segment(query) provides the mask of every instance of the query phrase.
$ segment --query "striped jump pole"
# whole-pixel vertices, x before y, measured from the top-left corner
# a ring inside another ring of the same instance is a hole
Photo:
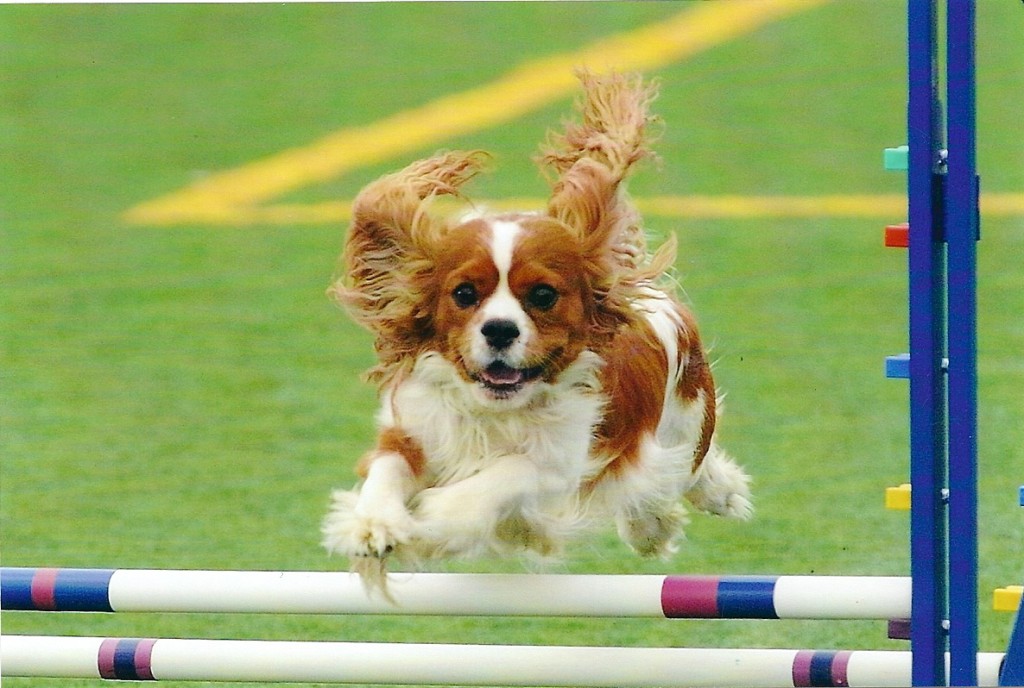
[[[389,590],[394,602],[367,593],[356,575],[337,572],[291,572],[104,569],[0,568],[0,608],[7,610],[121,612],[203,612],[327,614],[392,614],[415,615],[766,619],[906,619],[911,615],[911,580],[906,577],[860,576],[720,576],[394,573],[389,576]]]
[[[11,635],[0,639],[0,656],[5,676],[150,680],[280,682],[505,686],[683,687],[714,686],[910,686],[911,660],[910,652],[872,651],[827,652],[774,649],[707,649],[469,645],[169,639],[129,639]],[[978,654],[979,686],[996,685],[1002,653]]]

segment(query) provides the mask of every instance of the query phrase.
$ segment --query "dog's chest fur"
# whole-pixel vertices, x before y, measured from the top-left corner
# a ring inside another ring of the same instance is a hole
[[[600,421],[605,401],[598,378],[601,360],[596,354],[585,352],[554,383],[548,384],[525,406],[516,409],[492,408],[480,403],[472,394],[472,385],[461,378],[453,365],[438,353],[427,353],[419,358],[411,375],[385,394],[378,421],[381,427],[397,427],[420,444],[426,459],[426,482],[433,486],[447,485],[469,477],[499,458],[514,455],[527,457],[546,473],[552,472],[572,483],[580,483],[601,468],[590,465],[589,454],[595,425]]]

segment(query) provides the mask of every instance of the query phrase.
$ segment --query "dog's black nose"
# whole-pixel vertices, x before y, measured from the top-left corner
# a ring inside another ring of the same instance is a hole
[[[516,324],[512,320],[498,319],[495,319],[485,322],[480,331],[484,336],[489,346],[495,349],[500,350],[508,348],[519,336],[520,332]]]

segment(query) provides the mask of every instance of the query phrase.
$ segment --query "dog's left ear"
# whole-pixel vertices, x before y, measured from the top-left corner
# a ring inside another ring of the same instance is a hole
[[[555,186],[547,209],[550,215],[570,227],[580,242],[588,281],[594,300],[590,334],[600,340],[613,337],[620,327],[636,318],[635,302],[645,296],[644,289],[660,280],[674,263],[676,243],[674,234],[650,256],[648,252],[639,214],[608,168],[590,159],[578,160]]]
[[[556,173],[547,213],[569,226],[578,237],[589,265],[588,269],[596,301],[595,326],[598,331],[612,332],[634,315],[630,302],[638,298],[644,283],[660,275],[674,259],[674,242],[670,241],[652,257],[648,256],[640,216],[622,186],[634,164],[653,154],[647,146],[648,129],[653,119],[647,110],[657,93],[656,84],[644,82],[641,77],[616,74],[597,76],[583,69],[576,72],[584,88],[584,99],[577,105],[583,121],[567,125],[564,133],[552,134],[538,161]]]
[[[583,88],[583,98],[575,105],[582,121],[567,123],[563,132],[551,132],[538,160],[543,169],[553,172],[554,180],[548,213],[570,226],[595,247],[603,244],[611,248],[628,266],[635,267],[645,256],[646,250],[638,212],[620,187],[638,162],[654,155],[648,145],[651,125],[656,120],[650,113],[650,105],[657,96],[658,83],[645,81],[640,75],[611,74],[599,75],[580,68],[575,72]]]
[[[586,254],[596,259],[612,261],[607,267],[611,271],[637,269],[647,254],[639,214],[620,186],[623,180],[603,164],[590,158],[581,158],[555,182],[548,205],[548,213],[571,228],[580,240]]]

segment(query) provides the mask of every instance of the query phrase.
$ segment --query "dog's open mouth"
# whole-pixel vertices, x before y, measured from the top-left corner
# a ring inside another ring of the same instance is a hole
[[[476,375],[478,381],[496,398],[507,398],[515,394],[527,383],[539,377],[543,370],[541,366],[526,368],[514,368],[500,361],[496,361]]]

